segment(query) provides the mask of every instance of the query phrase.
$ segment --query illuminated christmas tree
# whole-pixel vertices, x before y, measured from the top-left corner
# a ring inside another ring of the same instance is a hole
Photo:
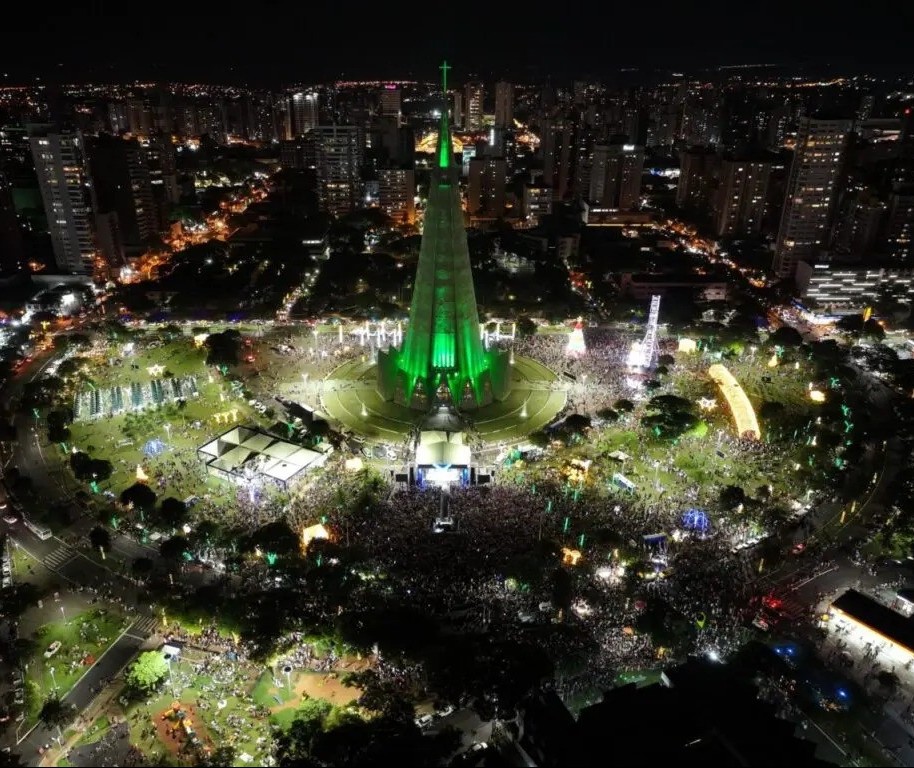
[[[583,332],[583,324],[582,319],[580,316],[577,320],[573,329],[569,334],[566,349],[566,354],[570,356],[579,356],[585,354],[587,350]]]

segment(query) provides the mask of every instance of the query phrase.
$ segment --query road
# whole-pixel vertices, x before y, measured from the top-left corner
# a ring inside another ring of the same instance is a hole
[[[138,619],[118,638],[77,683],[63,699],[63,703],[74,706],[77,712],[81,712],[90,704],[97,694],[104,686],[104,681],[112,679],[131,661],[139,650],[149,644],[148,619]],[[52,728],[39,724],[25,736],[17,748],[24,762],[29,765],[40,765],[41,759],[38,750],[45,745],[55,743],[58,735],[56,727]]]

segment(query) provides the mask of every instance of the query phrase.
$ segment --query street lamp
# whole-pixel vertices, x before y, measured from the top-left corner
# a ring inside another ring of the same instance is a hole
[[[293,667],[288,663],[283,666],[282,671],[285,674],[287,682],[287,687],[289,692],[290,698],[292,694],[291,683],[291,672],[293,671]]]
[[[55,669],[53,666],[49,667],[49,671],[52,678],[52,686],[54,690],[57,690],[57,687],[55,675]]]
[[[64,605],[60,605],[60,612],[61,612],[64,623],[66,623],[66,620],[65,609]]]

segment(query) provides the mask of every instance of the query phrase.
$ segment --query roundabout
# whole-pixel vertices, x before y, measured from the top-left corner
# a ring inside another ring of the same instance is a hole
[[[378,391],[376,363],[354,360],[343,364],[330,373],[322,383],[321,402],[322,410],[342,428],[374,441],[395,443],[403,441],[423,420],[426,414],[383,398]],[[510,367],[510,387],[506,397],[479,408],[466,418],[477,439],[489,443],[515,443],[552,422],[565,406],[567,399],[566,387],[550,369],[533,359],[518,356]]]

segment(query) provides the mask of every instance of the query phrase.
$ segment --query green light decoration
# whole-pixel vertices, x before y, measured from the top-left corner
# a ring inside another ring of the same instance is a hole
[[[578,545],[579,548],[583,548],[585,544],[585,534],[583,533],[579,536]]]
[[[846,404],[842,404],[841,407],[842,415],[846,418],[850,417],[851,409]]]
[[[567,533],[569,529],[570,525],[570,516],[566,516],[564,519],[563,524],[563,533]]]
[[[443,101],[441,121],[441,137],[447,136],[448,141],[444,142],[439,137],[438,152],[439,157],[438,162],[439,168],[446,169],[450,166],[451,160],[451,146],[448,122],[447,83],[447,71],[453,67],[448,65],[445,59],[440,67],[442,74],[442,91]]]
[[[580,497],[580,489],[575,489],[573,496],[573,500],[575,503],[579,501]]]
[[[536,486],[534,483],[531,487],[531,493],[532,495],[536,495]]]
[[[322,566],[322,553],[318,553],[317,562],[317,566],[320,567]]]
[[[700,630],[704,629],[707,620],[707,616],[704,612],[700,612],[699,616],[695,621],[696,627]]]
[[[294,429],[294,425],[291,423],[286,423],[287,431],[288,436],[290,437],[293,435]]]
[[[32,410],[34,417],[36,420],[40,418],[40,416],[39,412],[37,408],[33,408]]]
[[[849,433],[853,428],[853,424],[846,420],[844,421],[845,433]]]
[[[547,512],[545,513],[551,513],[553,503],[551,499],[549,499],[547,503],[545,511]]]
[[[837,389],[839,386],[839,379],[836,377],[831,377],[829,380],[829,387],[833,389]]]
[[[90,487],[92,491],[95,495],[99,493],[99,488],[97,482],[98,481],[91,481],[90,483]]]
[[[193,560],[193,556],[191,552],[185,550],[182,554],[183,557],[186,562],[190,562]]]
[[[266,552],[266,559],[268,566],[274,566],[278,559],[278,555],[273,552]]]
[[[64,453],[68,453],[68,446],[66,442],[62,442],[58,445]]]
[[[328,519],[326,515],[322,515],[320,519],[321,523],[325,525],[327,523],[327,519]]]
[[[116,515],[112,515],[110,523],[112,528],[117,529],[119,523],[119,519]]]
[[[454,163],[447,108],[444,104],[439,126],[437,167],[432,170],[419,259],[414,283],[409,322],[400,347],[382,351],[378,357],[378,388],[383,397],[419,410],[427,410],[442,389],[447,392],[447,399],[460,410],[478,408],[506,395],[509,382],[507,355],[497,350],[486,350],[480,337],[478,312],[473,282],[457,173]],[[442,67],[444,89],[449,65],[444,63]]]

